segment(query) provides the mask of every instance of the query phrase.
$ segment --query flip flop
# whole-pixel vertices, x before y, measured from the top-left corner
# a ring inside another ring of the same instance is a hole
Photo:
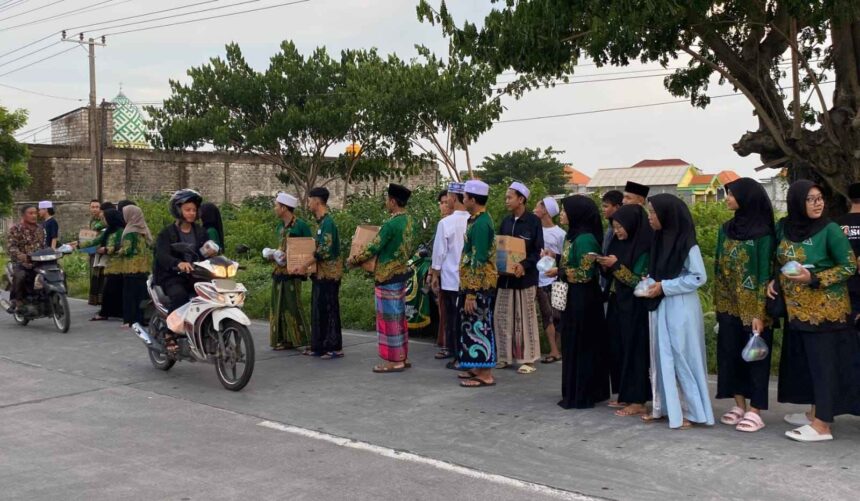
[[[640,420],[644,423],[651,424],[662,421],[663,421],[667,420],[665,416],[657,417],[655,417],[651,414],[647,414],[647,413],[640,416]]]
[[[304,356],[318,357],[322,356],[322,354],[310,350],[306,350],[301,353]],[[284,349],[289,349],[285,347]]]
[[[328,352],[320,356],[320,359],[324,360],[328,360],[341,358],[345,357],[343,353],[332,352]]]
[[[551,355],[549,355],[540,361],[543,364],[551,364],[562,360],[560,359],[562,358]]]
[[[445,364],[446,369],[455,370],[459,371],[462,370],[457,361],[450,361]]]
[[[474,377],[476,377],[475,373],[470,370],[458,374],[457,377],[460,379],[470,379]]]
[[[741,407],[735,406],[723,415],[720,419],[720,423],[730,426],[736,426],[745,416],[746,412]]]
[[[402,372],[408,367],[404,366],[397,367],[385,366],[378,365],[373,367],[373,372],[378,374],[385,373],[389,373]]]
[[[508,362],[498,362],[496,365],[495,369],[500,370],[507,369],[513,366],[512,365],[512,364]]]
[[[832,434],[821,434],[815,430],[811,425],[805,425],[796,429],[785,432],[786,437],[793,440],[801,442],[816,442],[829,441],[833,440]]]
[[[621,409],[617,409],[614,413],[615,416],[622,417],[629,417],[645,415],[648,411],[644,408],[638,411],[634,412],[626,410],[626,407]]]
[[[610,400],[607,404],[608,407],[617,409],[627,407],[628,404],[620,402],[616,400]]]
[[[766,427],[759,414],[752,412],[747,412],[736,426],[736,430],[749,433],[756,432]]]
[[[491,382],[484,381],[477,377],[473,377],[466,380],[460,382],[460,386],[464,388],[475,388],[489,386],[495,386],[496,384],[495,380]],[[466,384],[471,381],[477,382],[479,384]]]
[[[88,320],[92,322],[103,321],[107,321],[108,319],[108,317],[95,316],[91,318]]]
[[[523,364],[518,368],[516,372],[519,374],[531,374],[537,371],[537,369],[531,365]]]
[[[435,354],[434,358],[438,360],[440,360],[450,358],[454,355],[453,354],[447,350],[441,350]]]

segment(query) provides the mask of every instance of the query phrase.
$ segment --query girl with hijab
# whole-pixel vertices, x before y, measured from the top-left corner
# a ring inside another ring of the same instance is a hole
[[[735,215],[719,229],[715,259],[714,301],[718,324],[717,347],[718,380],[716,399],[734,398],[736,404],[720,418],[720,422],[743,432],[755,432],[765,427],[759,412],[768,408],[768,391],[770,372],[770,352],[764,360],[746,362],[741,354],[751,335],[760,335],[770,349],[772,345],[772,329],[765,311],[767,285],[772,276],[775,235],[773,209],[767,193],[760,183],[750,178],[741,178],[726,185],[728,207]]]
[[[640,205],[627,205],[619,208],[613,215],[612,224],[614,235],[607,248],[607,255],[596,259],[608,272],[607,283],[608,297],[607,324],[613,351],[611,359],[617,363],[618,381],[618,401],[627,405],[615,411],[615,415],[623,417],[646,414],[646,403],[652,398],[649,377],[649,330],[647,305],[644,299],[634,296],[633,292],[638,283],[647,275],[649,256],[653,235],[645,210]]]
[[[206,233],[207,239],[213,241],[218,245],[222,252],[224,252],[224,233],[220,211],[215,204],[206,202],[202,204],[200,208],[200,215],[202,226]]]
[[[591,198],[581,195],[566,197],[562,202],[561,222],[568,227],[557,273],[561,280],[568,284],[567,303],[562,316],[562,399],[558,404],[565,409],[576,408],[589,408],[609,398],[609,371],[607,363],[608,346],[602,296],[599,284],[595,257],[600,253],[603,234],[601,221],[597,206]]]
[[[141,209],[134,205],[128,205],[123,208],[123,219],[127,222],[122,234],[121,245],[115,256],[122,262],[123,274],[123,323],[129,327],[136,323],[143,323],[143,311],[140,305],[148,296],[146,285],[147,278],[152,269],[152,248],[153,239]]]
[[[653,410],[651,414],[641,416],[644,422],[653,422],[668,416],[670,429],[688,429],[695,423],[714,425],[714,417],[709,397],[703,315],[697,290],[707,281],[705,267],[696,238],[693,220],[687,205],[678,197],[668,194],[660,194],[649,198],[649,222],[655,233],[650,253],[649,275],[655,282],[647,291],[650,314]]]
[[[114,256],[116,252],[121,246],[123,230],[125,224],[121,213],[114,208],[108,208],[104,213],[106,227],[101,236],[97,253],[108,256],[106,265],[104,269],[104,284],[102,292],[102,303],[100,311],[90,320],[95,321],[106,320],[111,317],[122,318],[123,308],[122,294],[123,290],[123,274],[122,261]]]
[[[776,261],[779,267],[793,261],[803,266],[780,273],[778,278],[787,311],[787,324],[784,331],[780,365],[778,400],[785,403],[814,404],[810,414],[790,414],[784,419],[799,428],[786,432],[788,438],[803,442],[832,441],[831,427],[834,417],[843,414],[860,415],[860,339],[849,323],[851,308],[846,281],[857,272],[855,257],[848,240],[839,226],[824,215],[825,205],[821,187],[810,181],[801,179],[790,186],[787,199],[788,214],[777,227]],[[774,298],[777,293],[773,280],[768,287],[768,296]]]

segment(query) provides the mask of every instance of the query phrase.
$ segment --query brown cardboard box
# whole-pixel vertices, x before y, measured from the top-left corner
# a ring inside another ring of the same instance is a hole
[[[380,231],[380,226],[362,225],[356,228],[355,234],[353,237],[349,257],[351,258],[356,255],[368,244],[373,240]],[[361,268],[371,273],[375,271],[377,260],[375,257],[361,264]]]
[[[288,237],[286,245],[286,252],[287,270],[291,270],[298,266],[302,266],[308,261],[312,259],[316,249],[316,244],[314,238],[308,237]],[[312,264],[308,269],[308,273],[312,273],[316,272],[316,264]]]
[[[513,275],[514,266],[526,258],[525,240],[517,237],[507,236],[496,236],[496,262],[499,274]]]

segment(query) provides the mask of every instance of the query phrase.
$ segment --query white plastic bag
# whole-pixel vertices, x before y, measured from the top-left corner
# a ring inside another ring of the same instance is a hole
[[[653,279],[649,277],[645,277],[635,287],[633,292],[634,296],[639,297],[646,297],[648,291],[650,287],[656,283]]]
[[[556,263],[555,259],[549,256],[543,256],[538,262],[536,266],[539,272],[544,274],[550,270],[556,267]]]
[[[754,362],[764,360],[768,355],[769,349],[765,340],[761,337],[759,333],[754,331],[751,336],[748,342],[742,351],[742,358],[747,362]]]

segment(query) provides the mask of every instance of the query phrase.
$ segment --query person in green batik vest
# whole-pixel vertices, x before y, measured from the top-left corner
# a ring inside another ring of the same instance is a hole
[[[103,283],[104,283],[103,267],[94,267],[96,256],[94,253],[89,256],[88,268],[89,274],[89,288],[88,305],[97,306],[101,304]],[[92,242],[82,242],[82,247],[89,247],[95,244],[100,238],[100,234],[106,227],[103,216],[102,205],[99,201],[94,199],[90,201],[89,210],[91,215],[89,223],[89,229],[99,234]]]
[[[273,285],[269,318],[270,328],[270,345],[275,351],[309,346],[309,330],[301,303],[301,288],[305,275],[291,273],[286,267],[286,262],[280,263],[276,261],[273,273]],[[277,225],[278,249],[286,253],[289,237],[312,237],[310,227],[303,221],[295,216],[294,212],[299,203],[297,197],[284,193],[279,193],[275,200],[274,209],[281,222]],[[308,348],[302,354],[311,355],[312,351]]]
[[[123,325],[130,327],[135,323],[140,323],[144,321],[141,303],[147,299],[148,295],[146,284],[153,262],[153,253],[152,249],[153,239],[141,209],[133,204],[124,207],[122,212],[123,218],[126,223],[122,233],[121,246],[115,257],[122,261],[123,279]]]
[[[401,372],[412,365],[408,363],[408,329],[405,305],[406,282],[411,274],[407,264],[415,248],[415,230],[412,218],[406,214],[406,206],[411,194],[410,190],[400,185],[390,184],[387,191],[386,207],[391,216],[384,224],[375,238],[360,252],[351,258],[349,264],[354,267],[377,256],[377,264],[374,273],[377,317],[378,349],[379,355],[387,363],[373,367],[375,373]]]

